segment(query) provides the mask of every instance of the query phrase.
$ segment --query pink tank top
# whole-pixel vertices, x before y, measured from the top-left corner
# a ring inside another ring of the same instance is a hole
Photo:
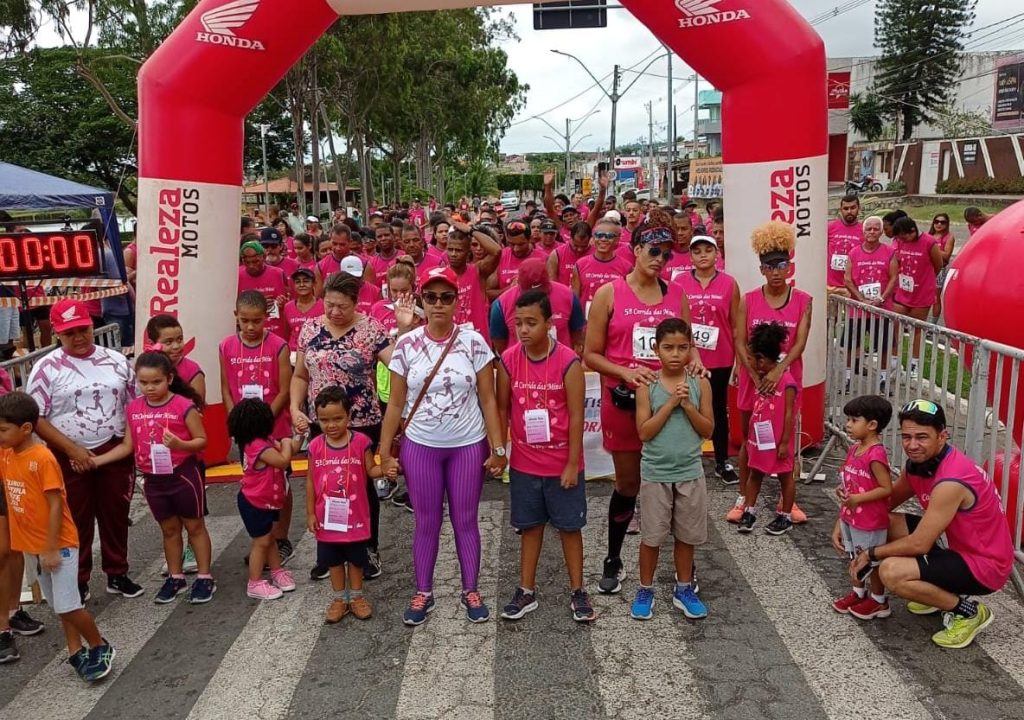
[[[978,467],[973,460],[951,446],[948,454],[941,462],[934,476],[930,478],[922,478],[907,471],[906,476],[922,507],[927,510],[931,495],[936,485],[942,482],[956,482],[967,488],[976,498],[970,509],[957,511],[945,532],[950,549],[962,556],[977,581],[993,591],[999,591],[1005,584],[1013,567],[1014,549],[1006,519],[996,488],[982,468]]]
[[[892,247],[880,244],[871,252],[866,251],[862,244],[857,244],[849,250],[849,261],[851,280],[865,298],[870,299],[880,296],[885,289],[890,279],[890,265],[893,252]],[[881,305],[885,309],[892,309],[892,298],[891,296]],[[853,316],[858,317],[864,313],[858,311]]]
[[[195,361],[187,357],[182,357],[176,365],[175,370],[179,377],[186,383],[191,384],[196,377],[200,375],[206,375],[201,368]]]
[[[924,232],[914,242],[904,242],[897,237],[893,243],[894,254],[898,257],[898,280],[894,297],[895,302],[910,308],[931,307],[937,298],[936,272],[930,258],[930,249],[936,245],[935,238]]]
[[[800,387],[788,368],[781,376],[774,392],[770,395],[756,394],[753,401],[750,424],[747,435],[747,455],[749,467],[767,473],[781,473],[793,471],[794,466],[796,435],[795,424],[789,440],[789,453],[785,459],[779,460],[776,449],[780,444],[785,425],[786,394],[790,388],[795,388],[794,413],[798,412],[800,405]],[[758,443],[758,426],[764,423],[765,433],[769,430],[775,447],[770,449]]]
[[[694,341],[699,350],[701,359],[705,367],[712,368],[732,367],[735,360],[735,345],[731,312],[731,305],[736,283],[733,277],[725,273],[716,272],[705,289],[691,271],[678,275],[675,282],[682,287],[688,298]]]
[[[380,289],[372,284],[364,282],[360,288],[357,301],[357,311],[366,315],[374,304],[382,298],[382,293]]]
[[[288,347],[291,352],[297,351],[297,341],[303,325],[307,320],[319,317],[324,313],[323,299],[317,298],[311,307],[307,310],[303,311],[298,308],[297,301],[293,300],[286,304],[284,311],[284,316],[288,329]]]
[[[255,346],[250,346],[243,343],[238,335],[232,335],[224,339],[220,345],[220,357],[222,366],[225,370],[232,401],[236,404],[246,397],[254,397],[270,404],[280,391],[278,361],[280,354],[288,352],[286,341],[268,331],[265,335],[263,342]],[[275,419],[273,437],[277,439],[291,436],[291,428],[289,411],[286,406]]]
[[[278,268],[270,266],[265,266],[263,272],[257,276],[250,275],[244,267],[240,267],[238,273],[238,294],[251,290],[260,292],[267,299],[268,311],[266,326],[267,330],[279,337],[284,338],[284,322],[276,302],[277,296],[288,296],[288,282],[283,272]]]
[[[295,257],[295,261],[298,268],[307,268],[314,271],[318,270],[319,263],[316,259],[311,257],[309,260],[303,260]]]
[[[574,297],[570,288],[557,282],[551,282],[548,295],[552,311],[552,328],[555,332],[555,338],[558,342],[571,348],[572,344],[570,325]],[[523,292],[522,288],[517,284],[510,288],[497,299],[507,326],[509,343],[517,343],[517,336],[515,326],[515,303]]]
[[[673,250],[672,258],[664,266],[662,272],[662,278],[668,282],[673,282],[683,275],[691,272],[694,268],[692,257],[689,251],[681,252],[677,250]]]
[[[315,513],[319,528],[314,535],[319,542],[344,543],[366,541],[370,536],[370,515],[365,464],[365,454],[371,447],[371,439],[362,433],[350,431],[350,441],[344,446],[339,448],[331,447],[322,434],[310,442],[308,451],[309,463],[315,498]],[[322,529],[328,497],[348,500],[347,530],[336,529],[330,530]]]
[[[369,313],[370,317],[378,321],[391,338],[397,336],[397,320],[394,313],[394,304],[389,300],[382,299],[373,305]]]
[[[654,350],[655,329],[662,320],[679,317],[685,295],[679,285],[669,284],[661,302],[653,305],[646,304],[637,297],[624,277],[612,281],[613,288],[612,311],[608,322],[604,355],[611,362],[624,367],[634,368],[643,366],[656,370],[660,370],[660,363]],[[603,377],[606,386],[613,387],[620,382],[617,378]]]
[[[142,396],[131,401],[126,409],[127,422],[133,441],[136,467],[143,473],[153,474],[151,446],[163,444],[163,434],[165,429],[181,439],[187,441],[193,439],[185,420],[191,412],[199,412],[192,401],[182,396],[172,393],[167,401],[163,405],[153,406]],[[188,459],[198,454],[186,451],[170,449],[170,453],[173,466],[177,468]]]
[[[385,258],[376,253],[369,258],[369,265],[373,270],[376,280],[376,284],[381,288],[382,296],[387,297],[387,273],[390,268],[395,265],[400,254],[396,251],[391,257]]]
[[[459,287],[459,293],[454,318],[454,322],[459,325],[469,325],[483,336],[486,342],[490,344],[489,323],[489,305],[478,269],[475,264],[468,264],[461,274],[456,273]]]
[[[858,223],[847,225],[840,217],[831,221],[827,228],[828,247],[827,264],[827,285],[831,287],[844,287],[844,275],[849,259],[851,249],[861,244],[863,240],[862,226]]]
[[[525,258],[519,258],[513,255],[511,247],[506,247],[502,249],[497,269],[499,287],[502,289],[507,288],[517,280],[518,272],[520,266],[525,259],[536,258],[546,261],[546,255],[541,251],[535,248]]]
[[[275,267],[283,272],[288,288],[288,294],[291,298],[295,296],[294,286],[292,280],[292,274],[298,269],[299,265],[295,259],[286,256],[282,258],[280,263],[276,265],[271,265],[267,263],[268,267]]]
[[[872,445],[863,455],[857,456],[859,446],[855,445],[850,448],[840,475],[842,485],[847,494],[852,495],[865,493],[877,489],[878,485],[871,468],[873,462],[882,463],[887,469],[890,463],[883,443]],[[852,512],[844,506],[840,508],[840,518],[851,527],[865,531],[871,531],[887,529],[889,525],[889,511],[887,499],[859,504]]]
[[[262,453],[269,449],[276,449],[268,439],[256,439],[247,445],[242,456],[242,465],[243,473],[240,483],[240,489],[245,498],[255,507],[262,509],[275,510],[282,508],[286,494],[284,471],[265,464],[257,470],[256,465],[260,462]]]
[[[573,248],[571,244],[561,244],[555,250],[558,273],[556,280],[564,285],[571,286],[572,272],[577,263],[584,257],[592,255],[594,251],[593,246],[588,246],[584,252],[579,253]]]
[[[580,284],[580,301],[585,306],[591,302],[598,289],[605,284],[614,280],[623,278],[633,270],[633,262],[627,262],[623,257],[615,255],[609,260],[602,260],[593,253],[577,261],[576,268]]]
[[[341,263],[345,258],[337,258],[332,252],[318,262],[318,268],[322,277],[326,280],[331,274],[339,272]]]
[[[796,288],[790,288],[790,298],[781,308],[775,309],[770,306],[764,295],[763,287],[754,289],[745,295],[747,318],[747,338],[757,325],[774,322],[782,324],[787,330],[787,337],[782,346],[782,353],[787,353],[795,341],[800,321],[811,302],[811,296],[805,292]],[[788,367],[799,387],[803,388],[802,379],[802,357],[794,360]],[[747,377],[746,372],[741,375]]]

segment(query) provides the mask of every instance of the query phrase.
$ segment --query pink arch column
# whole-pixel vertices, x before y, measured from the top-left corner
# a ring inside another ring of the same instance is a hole
[[[138,318],[140,329],[151,315],[164,312],[177,316],[184,327],[191,354],[207,372],[210,408],[206,415],[210,435],[209,462],[223,461],[228,449],[219,385],[217,344],[235,329],[230,311],[237,291],[233,270],[237,267],[244,118],[339,15],[455,8],[479,4],[451,0],[203,0],[143,66],[139,76],[140,125]],[[728,201],[729,268],[745,290],[757,285],[760,276],[746,241],[753,227],[771,217],[795,223],[799,231],[793,281],[816,298],[817,316],[805,357],[804,429],[814,437],[820,437],[823,411],[826,187],[826,102],[824,50],[820,38],[784,0],[679,0],[675,3],[625,0],[624,4],[664,42],[724,92],[725,195]]]

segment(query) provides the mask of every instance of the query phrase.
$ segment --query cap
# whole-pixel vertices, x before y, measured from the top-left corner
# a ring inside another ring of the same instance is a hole
[[[306,221],[308,223],[320,223],[320,219],[319,217],[310,215],[311,216],[307,216]]]
[[[671,229],[663,227],[650,227],[640,231],[638,239],[638,244],[651,244],[674,243],[674,235]]]
[[[788,252],[784,250],[772,250],[759,256],[760,263],[763,265],[773,266],[781,262],[789,261],[790,257]]]
[[[448,285],[457,291],[459,290],[458,279],[454,271],[447,266],[437,266],[429,269],[420,274],[419,281],[419,287],[423,289],[428,283],[435,282],[442,282]]]
[[[548,287],[550,284],[550,278],[547,272],[547,263],[544,259],[530,257],[523,261],[519,267],[517,277],[519,286],[524,290],[540,287]]]
[[[385,216],[384,215],[381,211],[377,210],[370,213],[369,216],[371,218],[375,217],[379,217],[383,218]]]
[[[49,315],[52,328],[58,334],[74,328],[92,326],[92,320],[83,301],[71,299],[63,299],[51,306]]]
[[[548,219],[542,221],[540,228],[541,233],[557,233],[558,229],[555,223]]]
[[[710,244],[717,249],[717,243],[713,238],[706,235],[696,235],[689,241],[689,247],[692,248],[696,245],[702,243]]]
[[[684,195],[680,197],[680,207],[685,208],[691,206],[696,207],[697,203],[693,200],[691,200],[688,196]]]
[[[278,245],[282,243],[282,239],[279,231],[272,227],[266,227],[261,229],[260,234],[260,243],[265,246],[268,245]]]
[[[622,217],[620,213],[616,210],[610,210],[602,217],[605,219],[612,220],[616,222],[621,223]]]
[[[580,214],[577,208],[571,205],[568,205],[563,208],[561,212],[561,216],[564,217],[566,213],[573,213]]]
[[[362,277],[364,268],[362,260],[354,255],[349,255],[342,259],[340,263],[339,271],[347,273],[357,277]]]
[[[315,279],[315,273],[313,269],[309,267],[299,267],[294,271],[292,273],[290,278],[294,279],[301,275],[309,277],[311,279]]]

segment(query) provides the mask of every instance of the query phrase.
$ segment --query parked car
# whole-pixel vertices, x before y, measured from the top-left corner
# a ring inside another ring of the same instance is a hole
[[[501,194],[499,201],[506,211],[509,210],[518,210],[520,207],[520,198],[518,193],[514,191],[506,191]]]

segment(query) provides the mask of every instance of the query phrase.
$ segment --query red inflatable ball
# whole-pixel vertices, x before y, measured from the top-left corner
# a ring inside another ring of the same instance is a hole
[[[1014,538],[1018,526],[1018,522],[1024,520],[1024,514],[1019,520],[1016,516],[1016,507],[1018,496],[1018,482],[1021,459],[1020,449],[1014,449],[1010,457],[1009,479],[1005,497],[1000,493],[1004,510],[1011,533]],[[1005,460],[1004,453],[1000,452],[996,456],[993,469],[988,468],[986,463],[986,469],[997,490],[1001,490],[1002,476]]]

